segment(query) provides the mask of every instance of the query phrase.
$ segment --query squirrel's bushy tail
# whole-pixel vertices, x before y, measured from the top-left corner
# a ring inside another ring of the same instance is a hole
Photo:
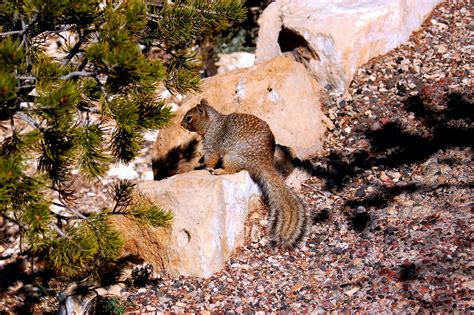
[[[286,248],[291,248],[296,247],[305,241],[309,231],[309,216],[302,202],[295,192],[288,188],[276,170],[270,168],[268,169],[260,169],[254,174],[254,178],[260,187],[263,193],[265,201],[269,208],[269,229],[270,237],[278,244]]]

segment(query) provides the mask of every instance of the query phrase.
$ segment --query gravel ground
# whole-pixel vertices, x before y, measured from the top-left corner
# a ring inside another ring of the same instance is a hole
[[[437,8],[420,31],[414,34],[407,43],[386,55],[373,59],[359,70],[346,96],[330,93],[323,97],[323,110],[336,127],[329,131],[324,151],[315,159],[303,162],[303,167],[313,175],[302,187],[301,195],[314,215],[314,224],[308,241],[302,249],[289,252],[270,249],[265,241],[265,211],[251,215],[251,224],[260,224],[261,237],[253,237],[233,255],[223,270],[207,280],[188,277],[172,278],[158,275],[143,288],[126,287],[121,291],[130,313],[157,312],[249,312],[292,311],[297,313],[338,311],[387,312],[474,312],[474,304],[473,200],[474,166],[472,159],[473,127],[473,54],[474,22],[469,7],[470,0],[450,0]],[[108,206],[107,185],[113,181],[115,169],[108,176],[90,186],[77,180],[78,203],[85,210]],[[128,179],[151,179],[150,150],[153,143],[149,140],[142,154],[128,169]],[[12,310],[9,306],[21,303],[21,298],[15,294],[0,300],[0,312]],[[54,299],[34,309],[40,310],[58,303]]]
[[[260,241],[250,242],[234,254],[223,270],[208,279],[159,277],[144,288],[127,288],[122,290],[129,304],[128,310],[133,313],[161,311],[182,312],[212,311],[247,312],[288,311],[301,312],[346,311],[387,312],[474,312],[473,247],[473,184],[474,176],[472,159],[473,123],[473,62],[472,57],[474,24],[468,2],[451,0],[437,8],[420,31],[401,47],[371,61],[359,70],[350,87],[350,97],[330,93],[324,97],[324,111],[336,126],[329,133],[324,152],[318,157],[302,164],[313,176],[304,185],[301,193],[314,215],[314,226],[305,247],[297,251],[287,252],[271,250]]]

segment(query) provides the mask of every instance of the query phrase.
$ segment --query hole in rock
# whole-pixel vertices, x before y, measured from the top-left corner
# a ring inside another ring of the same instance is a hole
[[[188,242],[190,242],[191,238],[191,234],[187,230],[183,229],[183,231],[186,235],[188,239]]]
[[[190,232],[185,229],[182,229],[179,234],[177,240],[177,241],[180,246],[184,246],[190,243],[191,239],[191,235]]]
[[[308,43],[304,37],[289,28],[283,27],[280,32],[278,38],[278,42],[280,49],[282,53],[290,52],[294,57],[296,61],[301,62],[306,59],[306,61],[311,59],[320,60],[318,55],[308,44]]]

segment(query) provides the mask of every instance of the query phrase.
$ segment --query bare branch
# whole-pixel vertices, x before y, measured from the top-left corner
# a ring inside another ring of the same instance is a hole
[[[26,51],[28,51],[28,50],[30,43],[28,39],[27,32],[28,26],[24,20],[22,18],[21,22],[22,28],[22,38],[23,36],[22,43]],[[26,57],[26,63],[29,68],[31,65],[31,60],[29,54],[27,54]]]
[[[85,30],[78,42],[77,42],[69,52],[65,58],[62,62],[63,65],[67,65],[79,51],[81,49],[80,48],[84,42],[93,31],[91,30]]]
[[[16,34],[22,35],[25,31],[26,30],[14,30],[16,31],[12,31],[0,33],[0,37],[5,37]]]
[[[83,71],[83,70],[87,64],[88,62],[88,58],[86,57],[79,66],[78,69],[78,71]]]
[[[69,207],[68,206],[61,203],[53,202],[53,204],[57,206],[62,207],[76,215],[79,218],[86,220],[88,220],[88,218],[84,215],[78,211]]]
[[[59,77],[59,79],[63,80],[67,80],[79,77],[91,77],[95,75],[95,73],[86,71],[74,71]],[[37,78],[33,76],[18,76],[17,79],[22,80],[37,80]]]
[[[68,80],[73,78],[82,77],[91,77],[95,75],[94,73],[86,71],[74,71],[70,73],[69,73],[66,75],[60,76],[59,79],[64,80]]]
[[[121,9],[119,8],[123,5],[124,1],[125,0],[120,0],[118,4],[114,6],[113,10],[115,11],[119,9]]]
[[[17,76],[17,79],[22,80],[36,80],[37,78],[33,76]]]
[[[16,112],[15,115],[17,116],[28,123],[32,126],[40,130],[42,130],[43,129],[39,123],[31,117],[26,114],[22,112]]]
[[[111,98],[106,91],[104,86],[100,80],[97,76],[94,76],[95,81],[99,84],[101,91],[104,95],[105,96],[105,100],[108,102],[112,101],[111,100]]]
[[[66,237],[66,234],[55,224],[50,224],[51,227],[58,232],[58,235],[59,233],[62,237]]]

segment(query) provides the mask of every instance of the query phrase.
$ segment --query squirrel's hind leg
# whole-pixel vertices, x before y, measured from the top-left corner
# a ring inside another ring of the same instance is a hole
[[[206,169],[214,169],[219,162],[220,158],[220,156],[218,152],[213,152],[211,153],[206,153],[204,156],[204,164],[206,167]]]
[[[211,174],[218,175],[233,174],[238,172],[244,169],[245,168],[241,165],[242,163],[238,160],[240,159],[234,159],[228,156],[224,156],[223,159],[223,167],[218,169],[214,169]]]

